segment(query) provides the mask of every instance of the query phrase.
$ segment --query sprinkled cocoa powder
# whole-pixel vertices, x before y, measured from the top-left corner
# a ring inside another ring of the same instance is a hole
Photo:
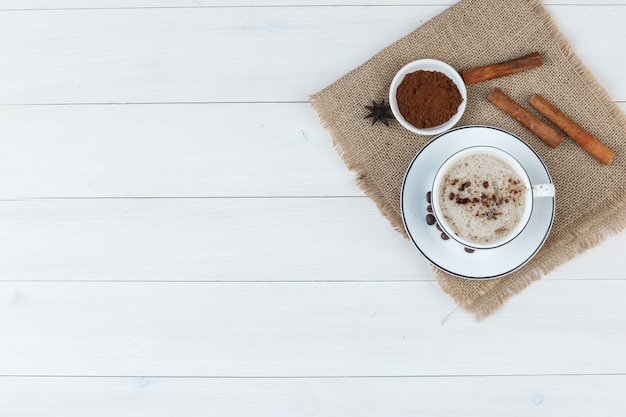
[[[420,70],[407,74],[397,89],[396,97],[399,110],[405,120],[417,128],[429,128],[441,125],[449,120],[452,116],[456,114],[463,99],[456,85],[451,79],[441,72]]]
[[[439,188],[438,200],[441,218],[449,225],[448,230],[467,241],[479,244],[491,244],[509,235],[524,218],[528,190],[524,182],[517,172],[507,161],[487,152],[472,152],[461,157],[449,166],[445,172]]]

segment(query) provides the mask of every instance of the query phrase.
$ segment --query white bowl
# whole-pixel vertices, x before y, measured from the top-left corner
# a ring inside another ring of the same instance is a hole
[[[436,135],[448,130],[455,126],[462,116],[466,107],[467,97],[466,87],[462,78],[458,72],[452,67],[444,62],[432,59],[422,59],[411,62],[403,67],[394,77],[391,84],[389,94],[389,101],[392,113],[398,122],[409,131],[422,135]],[[462,97],[463,101],[459,106],[456,114],[451,117],[448,121],[441,125],[429,128],[418,128],[406,121],[400,112],[397,104],[396,95],[397,89],[407,74],[414,72],[420,70],[441,72],[452,80],[456,85]]]

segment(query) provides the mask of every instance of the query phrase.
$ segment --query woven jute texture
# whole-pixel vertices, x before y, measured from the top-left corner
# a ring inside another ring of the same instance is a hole
[[[498,279],[479,281],[453,277],[433,267],[434,274],[444,291],[451,295],[461,307],[481,319],[496,311],[506,300],[552,270],[626,226],[626,145],[626,118],[609,95],[580,60],[539,0],[462,0],[383,50],[318,93],[311,96],[311,104],[318,113],[323,126],[330,131],[335,146],[348,168],[355,171],[357,183],[375,202],[394,227],[406,236],[400,212],[400,192],[406,170],[413,157],[433,137],[411,134],[392,119],[389,128],[379,123],[371,127],[371,119],[363,119],[368,112],[364,106],[388,97],[389,86],[395,73],[408,62],[423,58],[439,59],[460,70],[508,60],[538,51],[542,56],[545,65],[525,72],[468,86],[467,110],[458,125],[489,125],[505,129],[520,137],[538,153],[548,168],[557,189],[555,222],[546,244],[531,261],[518,271]],[[527,102],[535,92],[553,103],[615,152],[616,156],[608,166],[602,165],[569,138],[554,150],[485,99],[496,86],[521,105],[542,118]]]

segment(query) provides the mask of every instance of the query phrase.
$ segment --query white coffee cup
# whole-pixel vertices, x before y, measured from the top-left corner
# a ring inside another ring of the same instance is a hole
[[[453,155],[444,162],[438,170],[433,181],[431,199],[433,214],[443,233],[465,246],[474,249],[489,249],[501,246],[513,240],[523,231],[531,217],[534,198],[554,198],[555,194],[554,184],[532,184],[526,171],[523,167],[513,156],[498,148],[490,146],[476,146],[461,150]],[[523,183],[524,187],[524,210],[518,223],[506,234],[488,243],[483,243],[466,239],[457,233],[442,213],[441,201],[442,183],[448,172],[460,159],[467,157],[472,154],[485,154],[492,155],[505,162]]]

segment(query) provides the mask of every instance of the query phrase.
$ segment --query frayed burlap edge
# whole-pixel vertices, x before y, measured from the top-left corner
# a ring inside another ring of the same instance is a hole
[[[366,169],[357,162],[357,158],[352,157],[353,150],[345,145],[348,141],[344,140],[342,146],[342,135],[340,131],[333,128],[328,122],[330,115],[326,114],[326,109],[318,105],[315,94],[310,97],[310,102],[315,111],[319,114],[321,124],[325,129],[329,131],[333,142],[333,146],[346,165],[348,169],[354,171],[356,175],[356,183],[365,193],[369,197],[375,202],[380,212],[388,219],[395,230],[401,233],[404,237],[408,239],[408,235],[404,227],[402,218],[388,201],[376,183],[369,175]]]
[[[552,251],[541,250],[533,259],[531,269],[527,265],[523,275],[506,277],[490,280],[468,280],[449,275],[433,266],[434,274],[443,291],[452,296],[455,302],[479,321],[494,313],[511,297],[517,294],[539,279],[587,250],[600,244],[608,237],[623,231],[626,227],[626,187],[622,187],[616,194],[609,197],[611,209],[604,212],[604,216],[589,215],[574,222],[576,233],[564,232],[557,234],[552,233],[543,249],[550,247]],[[345,145],[348,141],[343,140],[342,134],[329,123],[330,116],[317,100],[318,94],[309,96],[310,103],[319,116],[321,124],[330,133],[334,147],[348,168],[356,173],[356,184],[375,202],[379,210],[390,222],[395,229],[408,239],[401,216],[387,200],[375,181],[369,177],[367,170],[357,162],[357,158],[352,156],[352,149]],[[540,0],[530,0],[532,8],[558,42],[558,46],[566,60],[600,101],[606,104],[610,114],[621,127],[626,128],[626,119],[616,103],[594,77],[574,51]],[[468,296],[467,286],[472,286],[471,296]],[[465,281],[467,285],[459,286],[459,280]],[[544,255],[549,251],[553,255]]]

